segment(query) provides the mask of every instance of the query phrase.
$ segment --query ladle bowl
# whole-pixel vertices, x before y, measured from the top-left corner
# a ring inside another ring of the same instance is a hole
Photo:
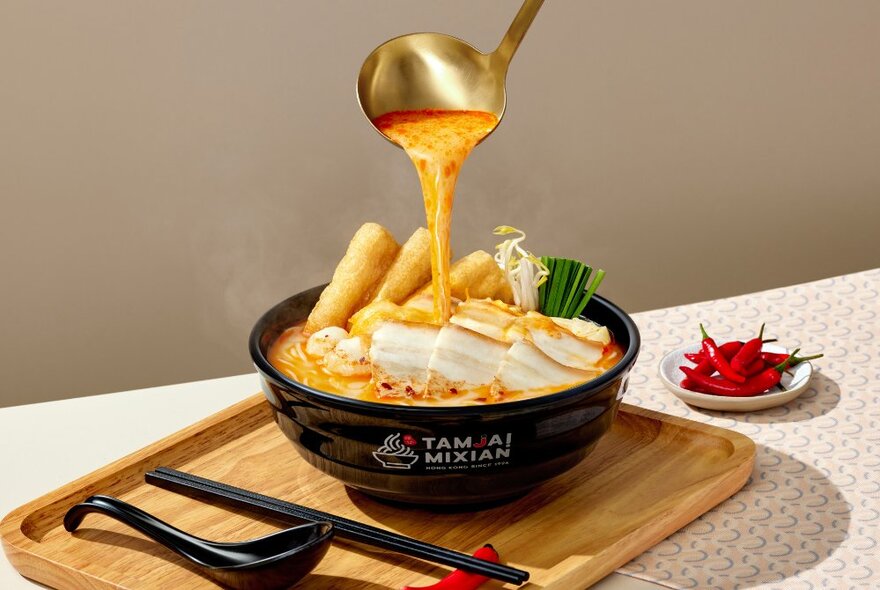
[[[362,111],[371,123],[378,117],[388,112],[430,109],[457,110],[475,110],[493,113],[500,121],[506,109],[506,79],[509,63],[544,0],[525,0],[498,48],[490,53],[483,53],[459,38],[439,33],[414,33],[392,39],[380,45],[367,57],[362,66],[357,80],[357,94]]]

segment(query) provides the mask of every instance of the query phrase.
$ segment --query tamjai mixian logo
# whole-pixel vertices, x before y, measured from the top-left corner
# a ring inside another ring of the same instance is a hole
[[[472,436],[430,437],[422,437],[421,441],[412,434],[394,433],[387,436],[382,446],[372,453],[374,457],[383,467],[390,469],[409,470],[421,460],[425,470],[452,470],[475,469],[505,465],[510,461],[512,433]]]

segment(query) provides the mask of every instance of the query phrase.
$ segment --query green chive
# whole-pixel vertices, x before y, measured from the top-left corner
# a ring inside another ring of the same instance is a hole
[[[564,317],[565,311],[569,306],[576,293],[576,285],[580,283],[586,267],[582,264],[576,261],[572,265],[573,272],[566,284],[566,288],[563,292],[563,298],[561,302],[559,311],[561,316]]]
[[[593,272],[593,268],[579,261],[563,258],[558,258],[543,256],[541,260],[548,270],[548,276],[546,281],[539,289],[539,302],[541,311],[546,315],[553,317],[572,318],[579,316],[583,311],[592,296],[596,291],[604,278],[605,273],[602,269]]]
[[[568,279],[570,268],[570,260],[566,259],[557,259],[554,271],[556,279],[551,286],[549,303],[548,307],[552,316],[558,317],[560,311],[561,301]]]
[[[584,289],[586,288],[593,269],[589,266],[580,264],[581,271],[579,280],[570,284],[569,295],[567,302],[561,311],[561,317],[569,318],[573,317],[573,313],[578,306],[583,295]]]
[[[592,296],[596,291],[601,283],[605,275],[605,270],[598,269],[595,276],[581,303],[575,312],[571,317],[578,317],[583,311]]]

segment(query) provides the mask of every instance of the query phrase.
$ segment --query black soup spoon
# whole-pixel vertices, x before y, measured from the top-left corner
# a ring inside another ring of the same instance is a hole
[[[64,528],[73,533],[87,514],[97,512],[113,518],[139,531],[200,567],[206,576],[226,587],[244,590],[266,590],[289,587],[314,569],[329,549],[334,532],[333,525],[327,522],[316,522],[287,529],[248,541],[229,543],[212,542],[189,534],[176,528],[140,509],[114,497],[102,495],[94,495],[71,508],[64,517]]]

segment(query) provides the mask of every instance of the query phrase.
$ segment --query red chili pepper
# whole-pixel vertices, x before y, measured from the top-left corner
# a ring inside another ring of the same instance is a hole
[[[687,353],[690,354],[698,354],[700,361],[694,361],[698,363],[696,368],[694,369],[705,375],[711,375],[715,372],[715,368],[702,351],[698,353]],[[732,358],[739,350],[742,347],[743,343],[738,341],[731,341],[721,345],[718,348],[725,358]]]
[[[761,354],[762,359],[767,363],[773,365],[779,364],[787,359],[788,355],[781,353],[773,353],[765,352]],[[819,354],[806,357],[796,357],[789,363],[789,367],[792,367],[806,361],[821,358],[824,354]]]
[[[741,375],[747,375],[749,367],[756,358],[760,355],[763,343],[763,333],[766,325],[762,323],[758,336],[746,342],[735,356],[730,361],[731,367]]]
[[[733,358],[740,350],[744,343],[741,341],[729,341],[719,346],[718,348],[727,359]],[[701,349],[700,351],[693,353],[685,353],[684,356],[693,362],[698,363],[706,358]]]
[[[710,376],[715,373],[715,369],[711,363],[708,359],[704,359],[700,361],[694,369],[696,371],[703,375]]]
[[[685,377],[680,383],[680,387],[692,391],[700,393],[710,393],[706,390],[689,378]]]
[[[778,353],[762,352],[761,355],[762,359],[768,363],[773,364],[778,364],[788,358],[788,355],[782,353]]]
[[[451,573],[439,581],[429,586],[406,586],[402,590],[474,590],[488,580],[487,577],[462,570],[456,570]],[[499,563],[499,556],[496,550],[491,545],[487,544],[476,551],[473,555],[474,557],[495,563]]]
[[[731,382],[727,380],[714,378],[698,374],[688,367],[679,367],[685,374],[697,384],[712,394],[733,397],[748,397],[758,395],[779,384],[782,374],[788,366],[799,350],[795,350],[783,363],[766,369],[741,384]]]
[[[704,354],[709,360],[714,368],[725,378],[736,383],[744,383],[746,378],[735,371],[719,349],[715,342],[706,332],[702,324],[700,324],[700,328],[702,336],[702,346]]]
[[[719,346],[719,351],[720,349],[726,358],[731,359],[737,353],[744,343],[741,341],[730,341]],[[697,363],[701,362],[705,358],[701,350],[694,353],[685,353],[684,356],[692,362]],[[761,342],[765,343],[776,342],[778,339],[765,339]]]
[[[699,353],[685,353],[684,356],[686,359],[694,363],[698,363],[703,360],[702,354],[698,352]]]
[[[744,373],[746,377],[751,377],[759,373],[767,367],[767,363],[765,362],[763,358],[756,358],[746,368]]]

